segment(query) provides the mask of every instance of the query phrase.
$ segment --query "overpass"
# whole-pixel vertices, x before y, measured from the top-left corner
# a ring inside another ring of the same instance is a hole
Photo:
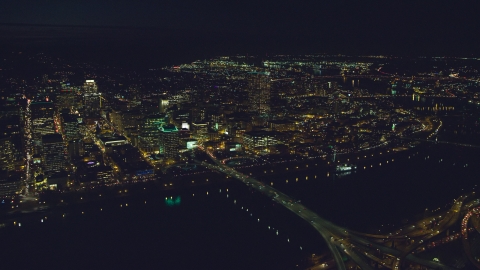
[[[399,269],[403,259],[434,269],[456,269],[437,262],[422,259],[412,254],[412,251],[421,246],[426,244],[425,240],[413,246],[406,247],[400,250],[372,240],[362,235],[336,225],[322,218],[296,200],[276,189],[238,171],[218,161],[212,153],[205,151],[213,159],[214,165],[203,161],[199,163],[208,168],[228,175],[242,182],[246,185],[262,193],[287,209],[313,226],[316,231],[322,236],[333,256],[337,269],[346,269],[345,263],[342,257],[342,253],[352,260],[358,266],[365,270],[372,269],[368,260],[374,261],[392,269]],[[449,226],[453,221],[458,219],[459,215],[452,215],[441,223],[442,231]],[[453,207],[457,210],[461,208],[461,204],[455,204]],[[409,236],[403,235],[398,239],[405,239]],[[380,252],[383,258],[378,257],[378,252]],[[376,236],[371,238],[385,238]],[[390,239],[387,235],[385,239]]]
[[[240,156],[238,157],[234,157],[226,158],[219,161],[223,164],[226,164],[231,161],[237,161],[248,160],[254,162],[259,160],[253,157],[245,156]]]
[[[480,148],[480,145],[476,145],[463,143],[459,143],[446,141],[440,141],[428,139],[415,138],[405,137],[399,137],[399,139],[406,140],[423,142],[427,142],[437,144],[446,144],[450,145],[466,147],[475,148]]]

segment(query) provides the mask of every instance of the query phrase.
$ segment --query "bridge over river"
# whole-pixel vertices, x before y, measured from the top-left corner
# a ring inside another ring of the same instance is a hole
[[[454,223],[460,218],[460,212],[464,206],[463,201],[469,197],[465,195],[459,198],[452,208],[438,224],[427,229],[420,226],[414,227],[398,235],[370,235],[356,232],[340,227],[321,217],[294,199],[269,185],[267,185],[228,166],[216,159],[214,155],[207,152],[215,163],[199,162],[204,166],[208,168],[228,175],[243,182],[246,185],[262,193],[277,203],[283,206],[313,226],[317,232],[318,231],[325,241],[334,258],[336,269],[347,269],[342,255],[345,255],[349,258],[358,266],[362,269],[373,269],[371,262],[376,263],[388,268],[395,269],[399,269],[404,261],[408,261],[434,269],[456,269],[441,263],[420,258],[414,255],[413,251],[426,244],[427,240],[441,233]],[[384,243],[378,241],[379,238],[393,241],[400,239],[407,244],[398,246],[394,248]],[[325,269],[334,267],[331,265],[323,267]]]

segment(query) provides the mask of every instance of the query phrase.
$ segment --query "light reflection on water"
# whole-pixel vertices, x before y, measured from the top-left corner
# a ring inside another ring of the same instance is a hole
[[[164,261],[157,266],[170,268],[203,267],[210,269],[226,269],[233,261],[240,269],[265,268],[291,269],[310,253],[317,252],[322,245],[311,239],[315,232],[306,230],[296,234],[295,225],[303,220],[290,220],[291,213],[275,206],[261,194],[254,193],[241,183],[234,182],[226,184],[214,185],[182,191],[174,190],[166,192],[139,194],[129,190],[129,195],[113,199],[108,199],[72,206],[62,212],[53,211],[34,219],[29,218],[0,230],[0,236],[6,241],[11,240],[10,251],[5,252],[13,259],[25,252],[22,242],[28,241],[28,246],[42,246],[43,250],[38,251],[34,258],[54,253],[62,257],[65,261],[55,259],[51,263],[55,265],[62,263],[83,265],[87,263],[91,255],[88,251],[91,244],[97,247],[93,249],[115,250],[119,259],[115,260],[109,255],[94,260],[111,261],[116,268],[123,268],[126,260],[132,260],[142,265],[139,260],[149,261],[153,257]],[[118,250],[120,246],[126,248],[131,246],[157,247],[153,250],[144,250],[131,253]],[[64,243],[59,246],[58,239],[66,239],[75,245]],[[268,225],[283,233],[277,235],[269,230]],[[250,262],[238,263],[245,257],[253,258]],[[85,262],[76,262],[79,255]],[[66,245],[69,251],[58,248]],[[189,260],[184,260],[187,252]],[[76,254],[74,258],[68,254]],[[123,239],[114,241],[110,239]]]
[[[479,173],[479,169],[466,165],[474,162],[471,155],[460,151],[474,151],[475,149],[460,150],[454,151],[439,148],[435,150],[430,149],[410,150],[398,153],[378,156],[373,159],[361,160],[357,161],[358,169],[353,171],[337,173],[323,169],[313,169],[294,172],[286,172],[282,173],[281,181],[275,181],[278,177],[274,175],[260,175],[259,178],[265,182],[272,182],[276,188],[298,199],[302,199],[305,205],[322,216],[339,224],[359,230],[370,230],[382,223],[393,223],[401,225],[401,220],[412,219],[427,207],[434,208],[443,207],[461,194],[473,189],[476,183],[475,175]]]

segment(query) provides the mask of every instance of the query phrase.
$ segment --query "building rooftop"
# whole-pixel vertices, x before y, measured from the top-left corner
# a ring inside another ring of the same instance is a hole
[[[109,142],[120,141],[125,141],[127,140],[126,137],[122,136],[108,136],[102,137],[104,136],[99,136],[99,138],[104,144]]]
[[[283,119],[279,119],[281,120],[271,120],[267,121],[270,123],[277,124],[293,124],[294,122],[289,120]]]
[[[59,143],[63,142],[63,139],[61,134],[57,133],[53,134],[49,134],[42,136],[42,142],[43,144],[54,143]]]
[[[70,114],[62,114],[63,122],[74,122],[78,123],[77,116],[78,115]]]
[[[175,125],[169,124],[171,125],[165,125],[160,128],[161,131],[164,132],[177,132],[178,130],[178,129]]]
[[[282,133],[275,131],[256,130],[252,131],[246,132],[243,134],[255,137],[259,137],[274,136],[281,136],[282,134]]]

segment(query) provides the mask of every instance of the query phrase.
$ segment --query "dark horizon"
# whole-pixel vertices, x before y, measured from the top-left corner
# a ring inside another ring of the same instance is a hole
[[[135,3],[127,0],[111,1],[83,1],[79,3],[55,1],[38,1],[24,0],[6,2],[0,13],[0,44],[4,47],[29,46],[34,48],[43,44],[41,49],[62,50],[62,47],[73,47],[77,44],[88,49],[85,53],[95,52],[96,48],[109,47],[108,51],[117,50],[119,55],[138,49],[148,51],[157,46],[172,58],[179,56],[178,61],[186,61],[183,57],[187,54],[194,58],[209,57],[228,54],[307,54],[320,53],[343,54],[374,54],[420,56],[480,56],[480,44],[476,37],[480,24],[477,18],[478,2],[398,1],[309,1],[295,2],[287,1],[243,2],[191,1],[187,0],[158,2],[146,1]],[[127,43],[123,48],[120,43]]]
[[[167,55],[168,63],[188,61],[222,55],[253,54],[259,55],[288,54],[296,55],[303,54],[316,54],[379,55],[416,56],[439,56],[476,57],[480,55],[477,44],[473,40],[465,40],[466,36],[461,31],[450,37],[448,43],[442,40],[446,37],[439,35],[429,35],[423,36],[413,32],[411,37],[405,33],[376,33],[375,31],[357,32],[349,30],[333,29],[317,34],[303,31],[280,33],[276,31],[269,32],[257,31],[238,31],[226,29],[186,29],[164,28],[156,26],[131,26],[67,25],[15,23],[0,23],[0,43],[5,49],[14,50],[52,51],[56,53],[66,50],[78,55],[101,54],[107,52],[116,58],[139,52],[151,54],[145,58],[151,58],[152,53],[161,58]],[[138,56],[140,61],[144,57]]]

